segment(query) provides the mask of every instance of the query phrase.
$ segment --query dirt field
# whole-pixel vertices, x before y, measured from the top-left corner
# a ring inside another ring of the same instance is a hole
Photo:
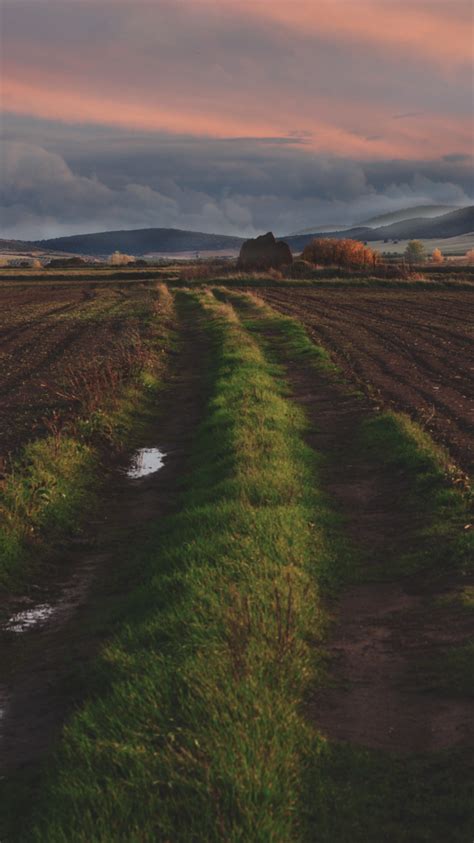
[[[434,249],[439,248],[445,257],[463,256],[474,247],[474,234],[471,233],[449,238],[437,239],[422,239],[427,255],[431,255]],[[394,253],[401,255],[405,252],[409,240],[402,240],[385,243],[381,241],[372,240],[368,241],[368,245],[376,251]]]
[[[0,459],[29,439],[40,435],[45,429],[45,420],[55,409],[65,415],[75,412],[88,387],[100,371],[106,368],[112,378],[124,376],[131,362],[130,351],[138,347],[147,328],[146,315],[153,305],[154,295],[151,289],[136,285],[131,289],[63,287],[0,288]]]
[[[381,404],[403,410],[424,425],[437,440],[444,444],[463,469],[472,471],[474,460],[474,433],[472,419],[474,388],[472,376],[474,367],[472,319],[474,296],[470,291],[406,291],[384,290],[289,290],[268,288],[258,293],[280,311],[299,318],[315,340],[328,348],[343,371]]]

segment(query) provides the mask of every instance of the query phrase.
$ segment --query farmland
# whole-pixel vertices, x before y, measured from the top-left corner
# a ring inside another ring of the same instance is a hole
[[[131,289],[69,287],[8,287],[0,289],[0,459],[5,457],[29,438],[45,433],[47,418],[57,411],[63,416],[74,414],[91,392],[94,380],[108,367],[110,378],[126,376],[146,337],[156,295],[144,286]]]
[[[472,471],[474,455],[474,432],[472,423],[474,354],[474,323],[472,319],[474,296],[470,291],[432,291],[428,296],[424,292],[387,290],[383,294],[360,290],[346,291],[291,291],[267,290],[261,293],[273,307],[300,320],[317,342],[327,348],[346,375],[382,404],[407,412],[431,432],[438,441],[446,446],[454,458],[468,471]]]
[[[0,526],[6,537],[18,518],[22,531],[4,579],[0,620],[1,800],[0,837],[6,841],[230,841],[353,843],[422,843],[434,840],[464,843],[474,822],[468,786],[472,741],[472,535],[467,486],[473,443],[468,401],[472,394],[471,289],[448,285],[419,289],[401,286],[283,285],[260,278],[258,288],[208,279],[178,286],[172,271],[169,288],[157,277],[119,284],[116,278],[94,282],[11,283],[0,289],[1,390],[0,445],[4,463]],[[126,471],[137,449],[158,450],[159,469],[137,480]],[[71,515],[55,533],[43,511],[64,512],[63,493],[70,502]],[[11,488],[20,489],[29,506],[12,502]],[[35,563],[24,564],[31,547],[42,549]]]

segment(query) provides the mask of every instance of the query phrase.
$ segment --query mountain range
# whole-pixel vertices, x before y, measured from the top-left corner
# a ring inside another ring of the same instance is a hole
[[[429,219],[423,217],[411,219],[407,219],[387,225],[374,228],[366,225],[338,231],[331,231],[330,237],[340,239],[355,239],[361,241],[373,241],[419,239],[443,239],[469,233],[474,232],[474,205]],[[289,244],[293,251],[300,251],[309,242],[316,237],[323,237],[327,234],[322,230],[317,232],[284,238]]]
[[[7,240],[0,240],[0,251],[54,251],[93,256],[107,256],[116,250],[131,255],[210,251],[237,252],[245,239],[241,237],[165,228],[140,229],[113,231],[67,236],[31,242]],[[474,232],[474,205],[429,218],[423,216],[401,220],[377,227],[364,225],[328,232],[323,229],[279,238],[286,241],[294,252],[301,251],[307,243],[316,237],[350,238],[362,241],[387,241],[413,239],[444,239]]]
[[[456,210],[460,210],[460,206],[446,205],[419,205],[378,215],[362,221],[358,224],[364,226],[377,227],[416,218],[420,218],[431,219]]]
[[[448,205],[419,205],[388,212],[352,223],[343,225],[329,224],[324,224],[324,232],[329,233],[361,227],[368,227],[375,228],[394,223],[417,218],[423,218],[430,219],[460,209],[460,206]],[[291,236],[310,234],[317,230],[322,230],[321,226],[313,226],[297,231],[293,232]]]

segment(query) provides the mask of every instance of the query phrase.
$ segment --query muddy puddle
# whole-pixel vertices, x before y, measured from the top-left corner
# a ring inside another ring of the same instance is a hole
[[[43,624],[54,612],[54,607],[50,604],[41,604],[13,614],[3,626],[3,629],[9,632],[20,633],[24,632],[35,627]]]
[[[14,612],[8,617],[0,621],[0,632],[18,635],[35,631],[60,623],[64,623],[79,605],[83,602],[94,574],[95,569],[102,561],[105,554],[91,553],[85,559],[78,569],[73,573],[71,577],[55,589],[54,598],[48,602],[42,601],[37,603],[25,597],[21,602],[28,604],[23,608],[17,605]]]
[[[131,479],[139,479],[155,473],[164,466],[165,454],[158,448],[141,448],[135,452],[128,467],[125,471],[127,477]]]

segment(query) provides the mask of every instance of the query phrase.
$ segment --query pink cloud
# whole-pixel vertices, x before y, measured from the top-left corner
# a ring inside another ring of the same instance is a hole
[[[174,109],[166,100],[161,106],[158,101],[137,101],[132,92],[118,90],[94,92],[76,82],[61,88],[46,76],[37,73],[34,78],[5,78],[3,100],[6,111],[75,123],[84,122],[217,138],[250,136],[263,138],[288,135],[290,126],[297,125],[301,133],[306,133],[305,143],[313,150],[357,157],[409,157],[422,149],[425,156],[437,156],[447,148],[452,152],[469,150],[471,138],[470,120],[450,120],[438,115],[427,115],[394,121],[389,111],[367,104],[322,102],[307,112],[301,102],[289,103],[283,114],[274,108],[271,96],[267,101],[242,103],[242,97],[238,90],[229,95],[221,106],[211,99],[205,108],[200,101],[197,106],[191,91],[187,101],[182,99]],[[352,130],[337,123],[337,111],[344,112],[344,122],[360,127]]]
[[[473,10],[470,0],[390,0],[302,0],[230,0],[226,5],[227,13],[238,12],[246,16],[279,23],[289,29],[321,37],[329,36],[336,41],[368,44],[382,51],[388,48],[400,55],[411,53],[420,58],[424,57],[436,63],[471,63],[473,56],[472,27]],[[192,4],[210,9],[215,8],[215,0],[191,0]]]
[[[469,5],[462,0],[296,0],[290,3],[282,0],[176,0],[154,4],[124,0],[74,0],[52,8],[47,0],[36,0],[27,16],[12,17],[13,36],[4,44],[4,109],[16,113],[77,123],[81,122],[220,138],[305,135],[308,149],[361,158],[406,157],[435,157],[446,153],[469,152],[472,145],[472,125],[458,94],[463,91],[460,67],[470,56]],[[395,114],[406,114],[405,119],[393,120]],[[93,24],[99,8],[99,27]]]

